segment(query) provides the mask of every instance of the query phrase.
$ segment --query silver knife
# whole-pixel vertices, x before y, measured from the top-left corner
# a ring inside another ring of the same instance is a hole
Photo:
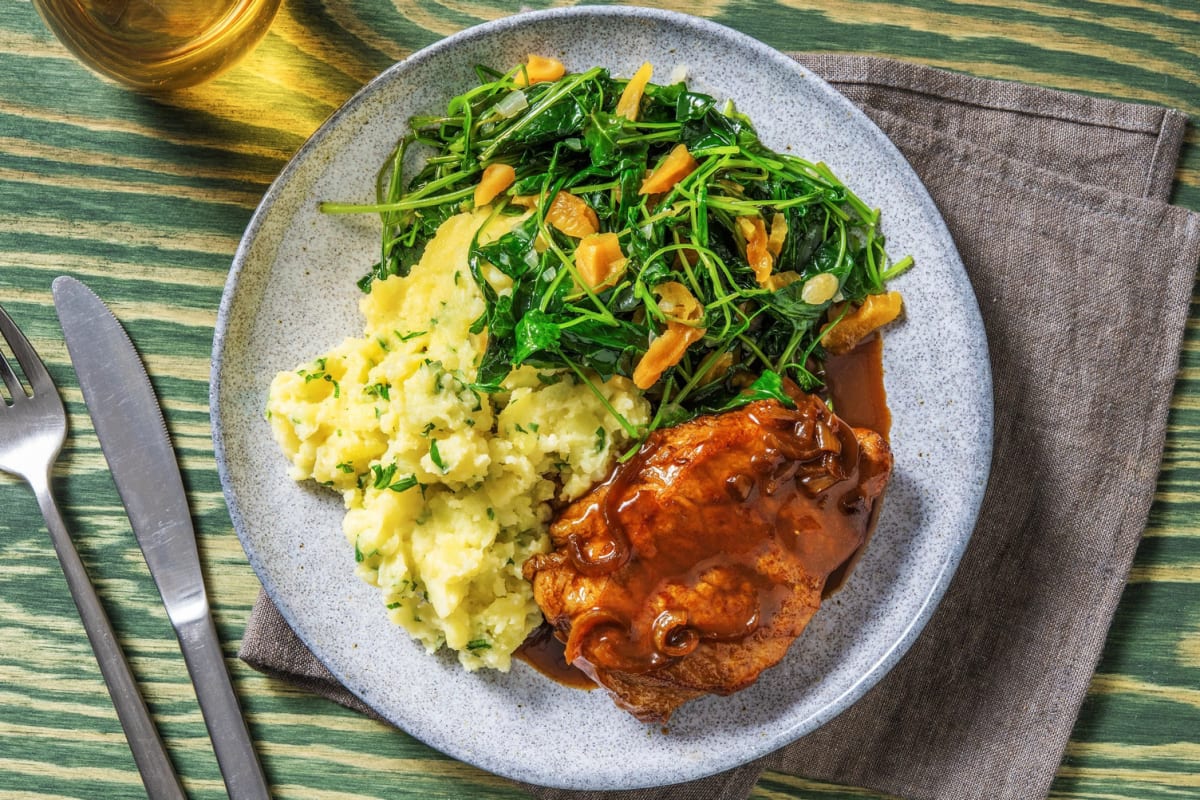
[[[178,465],[152,385],[130,339],[106,305],[84,284],[64,275],[53,282],[53,295],[67,347],[106,460],[135,534],[176,633],[231,800],[261,800],[271,796],[232,686],[208,603],[190,513]]]

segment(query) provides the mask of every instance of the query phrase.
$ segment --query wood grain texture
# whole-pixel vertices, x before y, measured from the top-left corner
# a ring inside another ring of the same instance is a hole
[[[59,273],[78,275],[109,301],[147,361],[181,460],[218,625],[238,690],[277,798],[517,798],[526,796],[506,781],[442,756],[402,733],[258,674],[236,661],[237,642],[259,587],[228,521],[212,454],[207,403],[209,358],[218,302],[238,239],[262,193],[308,135],[366,81],[399,58],[466,26],[515,12],[519,4],[488,0],[287,0],[267,39],[242,65],[212,83],[157,99],[132,94],[87,72],[50,36],[26,0],[6,0],[0,8],[0,302],[33,339],[65,395],[73,432],[56,470],[55,489],[192,798],[223,798],[223,788],[177,645],[125,519],[78,392],[50,300],[50,283]],[[696,0],[646,3],[705,15],[785,50],[874,53],[980,75],[1174,107],[1200,117],[1200,9],[1193,0]],[[1149,525],[1101,662],[1052,791],[1053,798],[1172,799],[1200,796],[1200,505],[1200,309],[1194,299],[1157,493]],[[145,795],[30,493],[6,475],[0,483],[0,798],[135,798]],[[767,773],[753,798],[880,798],[873,792]],[[1200,210],[1200,134],[1190,126],[1173,194],[1174,203]]]

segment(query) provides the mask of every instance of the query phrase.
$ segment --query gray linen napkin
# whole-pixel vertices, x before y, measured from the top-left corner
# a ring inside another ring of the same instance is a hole
[[[996,388],[995,448],[991,478],[976,530],[948,593],[907,656],[859,702],[819,730],[756,763],[699,781],[655,790],[583,793],[527,787],[539,800],[682,800],[746,797],[764,768],[911,798],[1037,798],[1048,792],[1102,647],[1152,501],[1184,326],[1200,250],[1200,216],[1166,204],[1187,119],[1179,112],[958,75],[925,67],[868,57],[826,55],[797,57],[860,106],[894,141],[924,180],[958,245],[983,312]],[[265,596],[260,596],[245,633],[241,656],[251,666],[368,713],[303,646]]]

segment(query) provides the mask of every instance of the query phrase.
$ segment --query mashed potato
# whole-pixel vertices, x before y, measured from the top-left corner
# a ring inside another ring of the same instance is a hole
[[[347,511],[342,526],[363,579],[379,587],[392,619],[433,651],[444,645],[456,651],[464,667],[509,669],[512,654],[542,617],[520,568],[531,554],[549,550],[550,501],[575,499],[603,477],[628,437],[592,391],[567,373],[547,374],[524,366],[508,377],[501,394],[481,394],[469,388],[487,340],[468,331],[486,306],[467,264],[470,239],[487,218],[486,208],[447,219],[409,276],[377,281],[361,302],[366,332],[291,372],[280,373],[271,385],[267,414],[296,480],[312,479],[342,493]],[[646,424],[649,407],[629,381],[619,378],[597,385],[611,404],[636,426]],[[485,241],[503,234],[517,218],[496,219],[480,237]]]

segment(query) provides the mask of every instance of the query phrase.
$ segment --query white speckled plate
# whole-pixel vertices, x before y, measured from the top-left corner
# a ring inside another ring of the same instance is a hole
[[[977,304],[951,239],[920,181],[890,141],[842,96],[792,60],[752,39],[710,22],[652,9],[574,8],[514,16],[453,35],[386,71],[347,103],[303,147],[265,196],[238,250],[221,305],[215,340],[211,392],[215,450],[232,519],[251,562],[268,592],[297,633],[344,684],[387,719],[441,751],[500,774],[533,783],[573,788],[630,788],[684,781],[733,767],[796,739],[838,714],[874,684],[908,648],[936,606],[969,539],[988,475],[992,430],[992,394],[986,346]],[[262,414],[270,378],[361,330],[355,282],[376,258],[378,222],[374,216],[323,216],[315,209],[318,199],[371,200],[375,171],[413,114],[438,111],[449,98],[473,85],[477,62],[507,69],[531,52],[558,56],[574,71],[598,64],[625,76],[650,59],[662,78],[685,66],[694,87],[735,101],[755,122],[766,145],[825,161],[871,205],[881,206],[892,254],[913,253],[918,266],[896,283],[906,297],[907,319],[887,333],[885,363],[897,469],[876,535],[847,586],[823,608],[783,662],[742,693],[692,702],[675,715],[667,734],[616,709],[605,693],[567,690],[518,663],[510,674],[464,672],[451,657],[429,656],[388,620],[377,591],[355,578],[353,555],[340,531],[341,498],[291,481]]]

